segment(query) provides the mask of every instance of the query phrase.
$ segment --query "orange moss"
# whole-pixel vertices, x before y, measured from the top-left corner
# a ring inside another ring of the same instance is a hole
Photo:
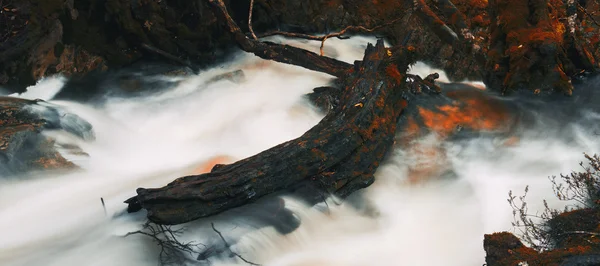
[[[44,157],[40,158],[34,162],[35,166],[40,166],[45,169],[49,170],[50,169],[64,169],[73,168],[77,167],[71,162],[67,160],[58,153],[57,153],[52,157]]]
[[[306,147],[306,145],[307,141],[299,141],[298,144],[300,147]]]
[[[315,148],[311,149],[311,152],[317,157],[323,159],[321,160],[326,160],[327,158],[326,153],[325,153],[319,149]]]
[[[402,83],[404,76],[400,73],[396,64],[391,64],[386,67],[386,75],[390,77],[394,80],[396,86],[398,86]]]
[[[541,254],[531,248],[524,246],[519,239],[510,233],[506,232],[502,232],[484,236],[484,247],[487,253],[486,262],[490,265],[518,265],[521,263],[525,262],[529,265],[559,265],[561,258],[566,257],[567,255],[582,254],[577,250],[569,250],[573,253],[560,254],[555,251],[546,252]]]
[[[470,2],[470,6],[474,8],[484,9],[487,8],[488,4],[488,1],[486,0],[471,0]]]
[[[478,26],[485,27],[489,25],[490,23],[490,21],[486,19],[485,19],[483,15],[478,15],[471,19],[472,26]]]
[[[211,158],[208,160],[204,162],[195,168],[188,174],[191,175],[197,175],[210,172],[216,164],[224,164],[231,163],[235,161],[235,159],[229,156],[224,155],[220,155]]]
[[[331,0],[326,2],[327,7],[332,8],[337,8],[341,3],[342,5],[342,1],[340,0]]]
[[[560,265],[567,258],[577,255],[599,254],[600,248],[598,238],[591,234],[563,234],[567,232],[585,231],[595,233],[599,233],[598,219],[600,218],[600,214],[597,210],[589,209],[580,209],[569,212],[565,212],[550,220],[549,224],[551,228],[558,228],[557,232],[549,231],[553,239],[557,240],[557,248],[541,253],[523,245],[520,240],[513,235],[507,232],[497,233],[489,235],[485,235],[484,242],[484,247],[487,253],[486,262],[490,265],[516,265],[521,262],[526,262],[530,265]]]
[[[423,124],[429,129],[437,133],[441,136],[446,136],[455,131],[458,126],[474,130],[493,131],[498,131],[505,130],[511,117],[506,107],[500,102],[489,97],[478,91],[454,91],[447,94],[447,96],[455,100],[452,104],[436,107],[437,110],[430,110],[420,106],[418,108],[419,114],[423,121]]]
[[[403,99],[402,101],[401,99],[400,105],[402,109],[404,109],[408,107],[408,101]]]

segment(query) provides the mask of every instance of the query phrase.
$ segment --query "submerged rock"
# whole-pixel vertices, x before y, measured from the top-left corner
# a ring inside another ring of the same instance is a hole
[[[57,106],[38,100],[28,100],[10,97],[0,97],[0,176],[9,176],[37,170],[56,169],[67,169],[76,167],[73,163],[64,158],[56,149],[54,140],[42,134],[43,130],[60,130],[85,140],[89,140],[94,138],[91,125],[76,115],[63,111]]]

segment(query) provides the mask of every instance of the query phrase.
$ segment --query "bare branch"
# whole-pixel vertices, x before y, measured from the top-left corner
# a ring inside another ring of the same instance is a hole
[[[528,191],[528,187],[525,188],[525,195],[518,197],[514,196],[510,191],[508,201],[513,210],[514,220],[512,224],[519,231],[519,235],[522,240],[533,248],[539,251],[543,251],[551,248],[551,244],[557,240],[557,236],[572,234],[583,234],[593,236],[600,236],[600,233],[584,231],[567,231],[561,232],[562,229],[550,227],[550,222],[562,213],[583,208],[597,208],[599,203],[600,177],[600,157],[597,155],[592,156],[585,154],[589,166],[579,163],[583,168],[583,172],[573,172],[568,175],[560,175],[560,179],[554,176],[550,178],[555,196],[562,201],[571,201],[576,202],[576,206],[566,207],[562,211],[550,208],[547,201],[543,200],[544,210],[540,215],[530,215],[525,200]],[[535,222],[532,218],[538,218]]]
[[[457,51],[468,54],[473,53],[474,59],[484,66],[487,62],[486,55],[480,45],[476,43],[474,36],[470,31],[465,17],[450,0],[436,0],[434,1],[439,9],[443,12],[446,17],[451,18],[451,25],[455,27],[459,32],[459,35],[453,30],[433,12],[425,2],[424,0],[406,0],[413,2],[413,7],[414,11],[419,18],[444,42],[451,45]]]
[[[169,60],[188,67],[193,69],[193,66],[189,63],[175,56],[153,46],[143,43],[142,42],[141,47],[144,49],[148,51],[162,56]]]
[[[363,26],[348,26],[340,31],[332,33],[325,35],[313,35],[298,33],[294,33],[279,31],[274,31],[263,34],[260,36],[261,38],[270,36],[279,35],[287,37],[298,38],[306,39],[311,40],[321,41],[320,51],[320,55],[323,56],[324,54],[324,44],[327,39],[332,38],[346,39],[349,37],[344,37],[343,35],[349,32],[358,32],[371,33],[375,31],[384,27],[392,25],[397,22],[403,18],[397,18],[381,25],[376,26],[372,28],[367,28]]]
[[[600,27],[600,25],[591,14],[589,14],[585,8],[578,2],[577,1],[578,9],[589,17],[594,24]]]
[[[227,30],[233,37],[242,50],[248,52],[265,59],[298,66],[312,70],[329,74],[339,78],[352,69],[352,65],[332,58],[321,56],[315,53],[302,49],[296,47],[268,42],[262,42],[250,39],[244,34],[229,14],[223,0],[208,0],[212,7],[218,20],[225,24]]]
[[[560,234],[560,235],[575,234],[582,234],[594,236],[600,236],[600,233],[591,232],[587,231],[568,231]]]
[[[107,212],[104,200],[102,197],[100,198],[101,202],[104,212],[105,216],[107,216]]]
[[[239,254],[231,250],[229,243],[226,240],[220,231],[219,231],[215,228],[214,223],[211,223],[211,226],[213,230],[217,233],[223,242],[225,246],[230,252],[241,260],[248,264],[256,266],[260,266],[260,264],[257,264],[247,260],[244,258]]]
[[[429,7],[423,0],[414,0],[413,3],[414,3],[413,8],[419,18],[424,21],[427,26],[444,42],[448,44],[455,45],[459,40],[458,35],[441,20]]]
[[[447,18],[452,18],[449,23],[459,32],[458,37],[463,40],[472,40],[474,37],[470,31],[464,15],[456,7],[450,0],[434,0],[438,7]]]
[[[256,40],[258,39],[253,30],[252,23],[252,16],[253,12],[254,0],[250,0],[249,14],[248,23],[249,30],[254,40]]]
[[[412,74],[406,74],[406,75],[410,82],[408,83],[413,93],[418,94],[422,93],[424,88],[431,92],[438,94],[442,91],[439,86],[435,84],[435,80],[439,78],[439,73],[433,73],[428,75],[425,79],[422,78],[418,75]]]
[[[171,226],[156,225],[150,222],[146,222],[140,231],[129,232],[122,237],[125,237],[138,234],[146,236],[151,238],[160,248],[159,258],[161,265],[182,265],[186,262],[195,261],[186,255],[193,256],[200,253],[199,250],[200,246],[205,247],[205,245],[192,241],[188,242],[181,242],[176,238],[183,234],[184,228],[174,230]]]

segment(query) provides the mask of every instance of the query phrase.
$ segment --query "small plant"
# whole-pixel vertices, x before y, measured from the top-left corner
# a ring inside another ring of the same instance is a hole
[[[544,209],[543,213],[530,214],[525,200],[529,187],[525,187],[525,192],[523,196],[515,196],[510,190],[508,201],[513,210],[513,216],[514,220],[512,224],[517,231],[517,235],[527,244],[534,249],[541,252],[554,248],[561,237],[566,234],[585,234],[596,237],[599,233],[586,231],[565,231],[553,227],[551,221],[561,214],[581,209],[596,209],[600,208],[600,157],[597,155],[591,156],[584,154],[588,164],[580,163],[584,171],[578,172],[573,171],[569,176],[561,174],[559,178],[553,176],[549,178],[552,183],[554,194],[559,200],[574,203],[566,206],[563,210],[550,208],[546,200],[543,201]]]

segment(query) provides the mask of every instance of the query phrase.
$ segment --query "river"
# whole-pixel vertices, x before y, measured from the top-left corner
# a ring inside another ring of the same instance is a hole
[[[144,213],[126,214],[124,200],[134,195],[137,187],[159,187],[178,177],[195,172],[214,161],[230,162],[247,157],[275,145],[299,136],[314,125],[324,116],[302,96],[330,81],[330,76],[291,66],[266,61],[240,52],[225,63],[196,75],[181,78],[161,77],[178,84],[161,93],[127,99],[115,97],[94,105],[52,98],[67,81],[61,77],[48,77],[18,97],[44,99],[78,115],[93,125],[96,140],[86,142],[58,132],[46,132],[60,142],[78,145],[88,156],[64,154],[82,169],[67,173],[40,173],[0,180],[0,264],[5,266],[126,265],[158,265],[158,250],[150,238],[141,235],[123,236],[129,232],[139,230],[144,222]],[[417,183],[407,182],[410,159],[402,150],[395,150],[377,172],[375,184],[359,194],[369,208],[360,208],[334,200],[311,209],[295,199],[286,198],[286,204],[301,221],[300,227],[290,234],[280,235],[273,227],[260,225],[259,219],[240,210],[190,224],[182,239],[208,244],[221,241],[210,228],[211,221],[234,244],[231,248],[248,260],[265,265],[297,266],[304,265],[478,265],[484,264],[483,234],[511,229],[512,211],[506,200],[509,190],[521,195],[526,185],[530,187],[528,198],[531,211],[543,209],[542,198],[558,208],[564,204],[554,199],[548,177],[576,169],[585,151],[592,154],[600,150],[600,144],[591,123],[598,124],[599,113],[585,109],[586,118],[560,123],[540,123],[521,130],[526,131],[517,145],[498,145],[496,139],[487,137],[440,141],[430,136],[422,140],[444,146],[445,156],[455,176],[451,178],[436,178]],[[349,40],[327,40],[326,54],[350,62],[361,57],[369,37],[355,37]],[[238,82],[224,80],[206,85],[210,77],[238,69],[244,70],[245,78]],[[213,265],[247,265],[236,258],[212,258]],[[412,72],[426,75],[432,70],[420,62],[412,68]],[[289,42],[318,51],[318,43]],[[551,117],[541,112],[540,117]],[[559,108],[577,108],[573,105]]]

